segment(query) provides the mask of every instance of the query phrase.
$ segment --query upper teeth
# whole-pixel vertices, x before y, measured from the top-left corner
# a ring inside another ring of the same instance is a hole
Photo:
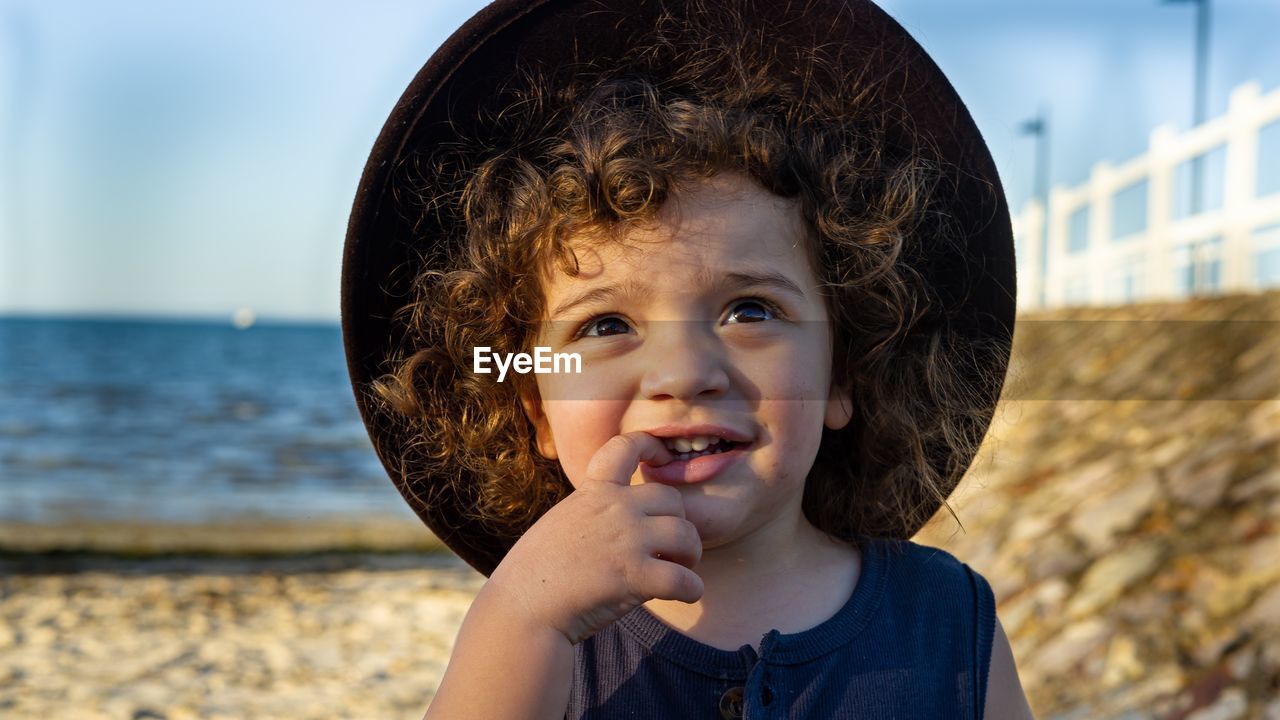
[[[666,446],[673,451],[684,453],[692,451],[695,452],[701,452],[711,445],[722,440],[721,438],[712,436],[692,436],[694,437],[668,438],[664,439]]]

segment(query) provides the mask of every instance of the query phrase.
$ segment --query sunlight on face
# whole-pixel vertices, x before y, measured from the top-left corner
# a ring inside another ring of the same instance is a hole
[[[773,522],[798,522],[804,482],[818,451],[823,425],[837,429],[849,422],[850,396],[831,390],[831,339],[826,308],[806,251],[805,228],[796,203],[773,195],[745,176],[722,173],[667,201],[651,225],[629,231],[622,242],[575,248],[582,272],[574,278],[556,269],[547,286],[547,315],[536,344],[582,356],[582,373],[537,375],[541,404],[526,402],[544,456],[558,458],[569,480],[578,487],[595,452],[615,434],[670,425],[717,424],[743,433],[752,439],[741,460],[706,482],[680,486],[688,517],[699,530],[706,547],[729,542]],[[645,482],[637,470],[631,484]]]

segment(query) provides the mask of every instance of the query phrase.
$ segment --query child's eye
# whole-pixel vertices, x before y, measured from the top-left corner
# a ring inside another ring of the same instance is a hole
[[[779,313],[777,309],[773,304],[763,300],[757,299],[748,299],[735,304],[729,315],[731,322],[733,318],[743,314],[742,308],[758,308],[749,315],[758,315],[762,309],[767,317],[754,320],[737,320],[739,324],[743,322],[759,322],[765,320],[776,318]]]
[[[612,322],[614,328],[621,327],[623,331],[614,334],[625,334],[628,327],[625,322],[620,317],[609,315],[611,316],[598,316],[587,321],[577,330],[573,336],[574,340],[584,336],[597,337],[609,336],[606,334],[598,334],[589,332],[593,329],[604,327],[609,327]]]

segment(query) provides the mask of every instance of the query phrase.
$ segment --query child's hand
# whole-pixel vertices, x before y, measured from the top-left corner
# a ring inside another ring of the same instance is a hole
[[[673,456],[660,440],[644,432],[630,432],[613,437],[596,452],[588,466],[585,481],[571,494],[552,508],[520,538],[491,576],[492,591],[509,596],[512,606],[523,609],[530,621],[560,631],[575,645],[652,598],[695,602],[705,590],[701,578],[690,569],[701,559],[702,542],[693,524],[685,519],[682,495],[675,487],[654,483],[630,485],[630,479],[641,460],[659,466],[671,461]]]

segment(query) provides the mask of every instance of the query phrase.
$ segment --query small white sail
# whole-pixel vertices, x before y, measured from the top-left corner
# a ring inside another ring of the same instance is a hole
[[[250,327],[256,322],[256,315],[254,311],[251,307],[245,306],[239,308],[233,313],[232,322],[235,327],[242,330]]]

